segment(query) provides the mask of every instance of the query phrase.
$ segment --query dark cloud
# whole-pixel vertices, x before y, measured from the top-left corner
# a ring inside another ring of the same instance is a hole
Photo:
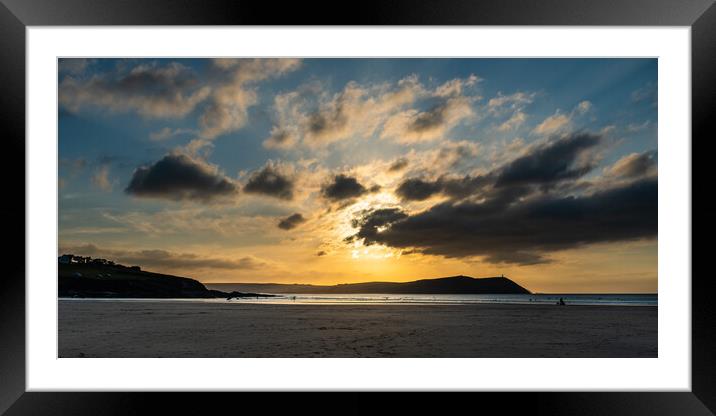
[[[474,195],[483,195],[486,190],[486,186],[492,181],[491,175],[483,176],[469,176],[469,175],[462,178],[443,178],[439,181],[442,187],[442,192],[452,198],[459,199]]]
[[[466,176],[462,178],[447,178],[443,177],[433,181],[429,181],[416,178],[407,179],[400,184],[396,190],[396,194],[404,200],[408,200],[419,201],[427,199],[439,193],[458,199],[473,195],[479,192],[486,185],[490,183],[490,178],[485,176]]]
[[[579,158],[588,150],[600,144],[601,140],[600,136],[587,133],[577,133],[553,141],[535,149],[530,153],[516,159],[503,167],[497,177],[495,186],[500,187],[504,186],[536,184],[546,186],[562,180],[568,180],[580,177],[592,170],[595,166],[590,158]]]
[[[371,244],[374,240],[378,233],[379,228],[396,222],[404,219],[409,216],[398,208],[385,208],[383,209],[371,210],[363,211],[359,217],[355,218],[352,222],[352,227],[360,229],[355,235],[348,238],[351,241],[363,239],[366,244]]]
[[[401,183],[396,190],[396,194],[404,200],[414,200],[419,201],[427,199],[436,194],[442,191],[442,187],[439,181],[427,181],[416,178],[410,178]]]
[[[127,74],[118,78],[113,86],[115,89],[123,91],[139,91],[144,92],[149,90],[155,93],[168,96],[174,93],[178,89],[196,85],[198,81],[194,73],[188,68],[177,63],[173,63],[165,67],[151,65],[140,65],[134,68]]]
[[[349,99],[344,92],[338,96],[334,105],[327,107],[308,115],[305,127],[306,131],[313,137],[322,138],[336,133],[347,125],[349,118],[346,112],[345,108]]]
[[[294,214],[280,220],[278,227],[284,230],[289,230],[294,228],[306,221],[306,220],[299,212]]]
[[[550,261],[547,255],[552,252],[594,243],[631,240],[656,237],[657,213],[656,153],[632,154],[621,159],[605,172],[607,178],[629,178],[631,183],[621,180],[606,180],[598,187],[580,179],[596,167],[595,149],[602,141],[601,137],[584,132],[561,137],[534,148],[528,153],[483,175],[458,177],[444,176],[434,180],[411,178],[404,181],[394,191],[402,200],[425,200],[437,194],[448,196],[449,200],[412,215],[397,209],[388,212],[379,210],[366,212],[353,223],[358,230],[348,241],[362,240],[365,245],[380,244],[413,252],[451,257],[482,257],[485,261],[495,263],[537,264]]]
[[[322,113],[314,113],[309,116],[307,126],[306,125],[308,131],[315,136],[319,136],[323,134],[332,132],[346,125],[347,120],[340,110],[326,114]]]
[[[354,198],[358,197],[370,191],[359,183],[356,178],[347,176],[343,174],[340,174],[335,176],[331,182],[322,188],[322,194],[329,200],[337,201]]]
[[[244,192],[249,193],[266,195],[282,199],[289,200],[293,198],[294,182],[289,176],[281,172],[279,168],[270,163],[261,169],[252,173],[244,187]]]
[[[173,200],[192,200],[209,201],[219,197],[223,197],[235,194],[238,190],[237,186],[228,178],[219,173],[217,169],[207,164],[180,153],[174,153],[166,156],[152,165],[136,169],[125,192],[138,197],[146,197],[161,198]]]
[[[96,258],[105,258],[127,266],[138,265],[145,269],[179,269],[183,270],[216,269],[236,270],[247,269],[256,269],[262,267],[264,263],[252,257],[247,256],[237,259],[230,259],[206,257],[191,253],[177,253],[159,249],[141,250],[132,251],[128,250],[117,250],[101,248],[92,244],[60,247],[60,252],[64,254],[71,254],[89,256]]]
[[[118,66],[112,71],[97,74],[91,77],[75,77],[71,75],[64,77],[59,86],[59,101],[61,106],[73,112],[86,108],[94,109],[103,108],[113,111],[135,111],[144,117],[181,117],[192,111],[197,105],[208,97],[209,88],[201,86],[195,72],[190,68],[176,62],[162,64],[158,61],[133,66],[127,65]]]
[[[508,252],[498,252],[487,255],[484,260],[489,263],[496,264],[518,264],[524,266],[550,263],[554,262],[542,254],[529,252],[513,251]]]
[[[396,160],[390,165],[389,170],[391,172],[395,172],[400,171],[404,169],[408,166],[408,160],[404,158],[400,158]]]
[[[588,244],[656,238],[658,217],[657,182],[655,177],[608,189],[590,195],[572,196],[541,195],[516,204],[510,204],[514,196],[501,198],[498,194],[483,202],[448,202],[436,205],[426,211],[411,215],[397,208],[365,211],[353,224],[359,231],[347,241],[362,240],[365,245],[378,244],[446,257],[463,257],[482,256],[487,261],[502,263],[533,264],[548,261],[547,254],[554,251],[575,248]]]
[[[315,254],[320,257],[323,256],[327,255],[327,252],[325,251],[320,251]]]
[[[437,194],[442,194],[454,199],[463,199],[469,197],[477,197],[507,201],[527,195],[533,186],[544,190],[553,187],[558,183],[576,179],[586,174],[595,167],[594,159],[586,152],[601,142],[601,136],[582,133],[567,136],[550,142],[534,149],[529,153],[483,175],[473,176],[468,175],[460,178],[441,177],[433,181],[416,178],[410,178],[404,181],[396,188],[395,193],[404,200],[425,200]]]
[[[433,107],[426,111],[418,114],[416,116],[408,127],[408,131],[419,133],[433,130],[442,126],[445,122],[445,114],[448,108],[447,103],[443,103]]]

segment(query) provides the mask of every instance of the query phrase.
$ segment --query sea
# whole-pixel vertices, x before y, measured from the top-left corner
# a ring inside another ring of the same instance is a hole
[[[501,304],[542,305],[557,304],[561,298],[568,305],[640,306],[658,306],[658,294],[461,294],[457,295],[451,294],[281,294],[274,297],[260,298],[210,299],[149,299],[152,301],[169,301],[225,303],[278,304],[313,304],[324,305],[347,304],[375,305],[394,304],[444,305]],[[108,298],[92,300],[113,301],[147,301],[148,299],[128,299]],[[74,300],[82,300],[77,298],[66,298]]]
[[[658,294],[503,294],[463,294],[459,295],[449,294],[280,294],[281,297],[273,298],[249,298],[233,299],[228,302],[259,303],[292,303],[315,304],[518,304],[533,305],[556,304],[560,298],[568,305],[604,305],[627,306],[657,306],[658,300]]]

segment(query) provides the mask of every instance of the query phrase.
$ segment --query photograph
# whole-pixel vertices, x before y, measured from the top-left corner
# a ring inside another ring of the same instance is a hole
[[[658,107],[659,61],[658,57],[546,58],[392,57],[59,57],[57,62],[57,358],[658,358],[658,211]]]
[[[716,405],[716,330],[708,274],[699,272],[694,234],[705,229],[694,222],[694,181],[702,177],[698,143],[708,143],[716,94],[715,0],[626,0],[611,4],[569,0],[527,1],[362,2],[350,12],[328,7],[320,16],[303,4],[281,5],[231,0],[212,1],[0,0],[1,115],[5,129],[6,272],[0,287],[0,415],[144,415],[161,408],[181,416],[255,408],[271,413],[304,409],[358,413],[410,408],[447,413],[477,406],[509,414],[713,416]],[[340,404],[316,403],[316,394],[325,392]]]

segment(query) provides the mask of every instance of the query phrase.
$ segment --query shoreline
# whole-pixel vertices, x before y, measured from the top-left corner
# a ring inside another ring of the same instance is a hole
[[[364,304],[320,305],[309,304],[264,304],[243,302],[186,302],[176,299],[159,302],[134,299],[130,302],[111,299],[83,299],[79,302],[59,299],[58,350],[59,357],[299,357],[403,357],[426,358],[432,357],[487,358],[510,357],[658,357],[657,306],[634,308],[623,306],[582,306],[577,308],[545,304],[533,305],[499,304],[432,304],[433,308],[423,308],[419,305],[397,304],[368,305]]]
[[[371,306],[456,306],[489,305],[508,305],[542,307],[558,306],[553,303],[541,302],[520,302],[478,301],[474,302],[446,301],[417,301],[413,302],[407,301],[400,302],[346,301],[335,302],[325,301],[307,302],[294,302],[287,298],[273,299],[268,298],[259,300],[251,298],[243,298],[228,300],[221,298],[115,298],[109,297],[101,298],[79,297],[58,297],[58,301],[65,301],[132,302],[170,302],[174,301],[182,303],[192,302],[199,303],[230,304],[261,305],[315,306],[337,306],[341,305],[354,306],[360,305]],[[567,303],[564,307],[644,307],[658,308],[658,305],[642,304],[576,303]]]

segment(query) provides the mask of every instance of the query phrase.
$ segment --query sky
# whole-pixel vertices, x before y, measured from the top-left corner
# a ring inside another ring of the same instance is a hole
[[[205,283],[250,282],[331,284],[370,281],[402,281],[458,275],[506,276],[534,292],[657,293],[657,59],[331,59],[162,59],[59,59],[58,171],[59,252],[105,258],[149,270],[195,278]]]

